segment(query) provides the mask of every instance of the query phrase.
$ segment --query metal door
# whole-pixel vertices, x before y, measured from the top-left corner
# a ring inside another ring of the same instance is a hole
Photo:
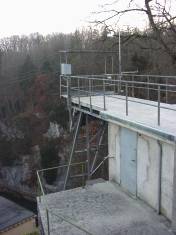
[[[120,139],[120,144],[121,162],[120,164],[121,168],[120,170],[121,174],[121,183],[122,187],[123,187],[131,193],[131,194],[136,195],[137,185],[137,169],[136,160],[137,156],[136,152],[137,144],[137,133],[126,128],[121,128]]]

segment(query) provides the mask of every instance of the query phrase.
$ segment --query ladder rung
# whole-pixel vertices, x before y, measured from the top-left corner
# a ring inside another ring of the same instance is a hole
[[[76,178],[80,177],[87,176],[87,173],[82,173],[84,174],[80,174],[69,176],[71,178]]]

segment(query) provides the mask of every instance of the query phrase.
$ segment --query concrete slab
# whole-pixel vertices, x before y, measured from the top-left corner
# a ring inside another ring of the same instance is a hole
[[[93,234],[98,235],[139,235],[143,234],[148,235],[169,235],[173,234],[169,229],[169,224],[164,217],[158,215],[149,207],[140,201],[132,198],[125,194],[116,184],[109,182],[102,183],[98,183],[91,185],[85,187],[87,188],[79,188],[62,192],[46,195],[45,198],[49,209],[53,214],[49,213],[50,229],[50,234],[55,235],[55,234],[66,235],[79,235],[86,234],[55,216],[57,214],[61,214],[65,216],[73,218],[77,224],[83,227]],[[43,197],[41,203],[38,202],[39,214],[40,214],[42,223],[46,234],[47,234],[47,225],[44,199]]]
[[[106,111],[103,110],[104,105],[103,100],[103,96],[92,96],[92,105],[93,109],[99,111],[101,116],[107,118],[116,118],[119,122],[120,120],[135,124],[141,127],[142,126],[147,127],[152,130],[157,132],[157,131],[165,133],[172,136],[172,140],[176,141],[176,111],[172,110],[166,109],[161,108],[161,124],[159,127],[157,123],[158,117],[158,111],[157,107],[146,105],[148,104],[157,106],[157,102],[145,100],[129,97],[128,106],[128,116],[126,116],[126,101],[124,100],[125,96],[114,95],[106,96]],[[90,97],[81,97],[81,106],[86,107],[90,107]],[[169,104],[161,103],[161,106],[172,109],[176,109],[176,104]],[[71,102],[78,104],[78,97],[73,97]]]

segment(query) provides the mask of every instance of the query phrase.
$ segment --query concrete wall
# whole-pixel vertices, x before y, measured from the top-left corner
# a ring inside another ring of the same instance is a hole
[[[108,128],[108,148],[110,160],[109,163],[109,179],[116,182],[120,183],[120,131],[120,127],[114,124],[109,123]]]
[[[158,142],[157,144],[157,140],[151,138],[143,135],[138,135],[137,148],[137,193],[138,197],[139,197],[150,204],[153,208],[158,209],[158,199],[159,169],[160,148]]]
[[[155,209],[160,212],[168,218],[172,220],[173,194],[173,189],[174,167],[174,152],[175,148],[173,144],[162,142],[150,136],[145,135],[138,133],[137,142],[137,196],[146,202]],[[120,131],[122,127],[115,124],[109,123],[108,129],[108,133],[109,155],[110,156],[109,163],[109,179],[120,183]]]

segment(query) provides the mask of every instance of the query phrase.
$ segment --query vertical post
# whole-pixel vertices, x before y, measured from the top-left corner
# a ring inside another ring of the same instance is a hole
[[[104,73],[107,74],[107,57],[105,55],[105,60],[104,69]]]
[[[166,78],[166,92],[165,90],[166,94],[165,93],[166,97],[166,103],[168,103],[168,85],[167,87],[168,83],[168,78]]]
[[[82,187],[84,187],[84,173],[85,175],[84,170],[84,164],[83,162],[81,166],[82,168]]]
[[[90,179],[90,145],[89,130],[89,118],[87,113],[86,115],[86,140],[87,154],[87,167],[88,179]]]
[[[66,75],[67,83],[67,104],[69,115],[69,123],[70,129],[72,125],[72,121],[71,108],[71,86],[70,88],[71,80],[70,81],[71,77],[67,76]],[[69,130],[71,131],[71,129]]]
[[[91,90],[91,79],[89,79],[89,92],[90,106],[90,112],[92,112],[92,103]]]
[[[79,109],[80,107],[80,79],[78,77],[78,97]]]
[[[132,97],[134,97],[134,75],[132,75]]]
[[[106,110],[106,101],[105,98],[106,100],[105,94],[106,90],[105,85],[105,80],[103,78],[103,100],[104,106],[104,110]]]
[[[121,76],[122,70],[121,57],[121,33],[119,28],[119,73]]]
[[[114,57],[112,55],[111,60],[112,65],[111,69],[111,73],[114,74]]]
[[[160,127],[160,85],[158,85],[158,124]]]
[[[125,84],[126,90],[126,116],[128,116],[128,83],[126,81],[126,86]]]
[[[121,82],[122,68],[121,52],[121,33],[119,28],[119,81],[120,79],[119,87],[118,91],[121,91]]]
[[[69,161],[68,168],[67,166],[66,176],[65,178],[63,190],[67,189],[66,188],[67,183],[70,169],[73,156],[75,149],[76,142],[78,135],[80,127],[80,125],[82,117],[82,112],[80,112],[79,115],[77,124],[74,136],[73,143],[71,150]]]
[[[48,235],[50,235],[50,228],[49,215],[48,209],[46,209],[46,213],[47,221],[47,227]]]
[[[150,97],[150,90],[149,83],[150,79],[149,81],[149,76],[147,76],[147,98],[149,101]]]

